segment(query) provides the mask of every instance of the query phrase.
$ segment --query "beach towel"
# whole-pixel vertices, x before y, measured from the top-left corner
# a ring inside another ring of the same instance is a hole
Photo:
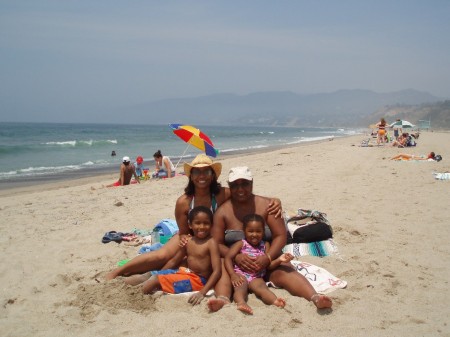
[[[157,243],[149,245],[150,244],[145,244],[141,246],[138,252],[138,254],[142,254],[153,251],[159,250],[163,245],[162,243],[158,242]]]
[[[448,172],[444,173],[433,173],[433,176],[434,174],[436,180],[450,180],[450,173]]]
[[[363,140],[359,146],[360,147],[372,147],[373,145],[368,143],[370,143],[370,138]]]
[[[327,239],[327,240],[315,242],[305,243],[294,243],[286,245],[283,249],[283,253],[289,253],[296,257],[306,256],[308,255],[321,257],[333,255],[337,255],[338,251],[337,247],[333,239]]]
[[[175,294],[163,292],[162,290],[159,290],[154,293],[159,293],[164,295],[179,296],[187,296],[187,297],[192,295],[197,292],[196,291],[188,292],[186,292]],[[213,289],[210,289],[205,295],[206,298],[211,297],[216,294],[215,293]]]
[[[330,273],[326,270],[322,268],[306,262],[296,261],[291,261],[291,263],[299,273],[303,275],[310,283],[313,287],[317,293],[323,294],[327,294],[338,289],[346,288],[347,282],[338,278]],[[268,285],[276,288],[272,282],[267,282]]]
[[[326,270],[322,268],[309,263],[298,261],[291,261],[291,264],[293,264],[298,272],[302,274],[311,284],[318,293],[326,294],[331,292],[335,290],[344,288],[347,286],[347,282],[336,277],[330,273]]]
[[[122,186],[120,181],[121,180],[117,181],[110,186],[111,187],[117,187]],[[131,179],[130,184],[137,184],[137,181],[136,180],[132,180]],[[126,184],[125,186],[127,186]]]

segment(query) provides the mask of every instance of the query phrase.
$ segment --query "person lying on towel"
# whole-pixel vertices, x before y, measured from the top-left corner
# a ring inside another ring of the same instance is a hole
[[[419,156],[403,153],[397,155],[391,158],[390,160],[435,160],[435,154],[433,151],[426,156]]]

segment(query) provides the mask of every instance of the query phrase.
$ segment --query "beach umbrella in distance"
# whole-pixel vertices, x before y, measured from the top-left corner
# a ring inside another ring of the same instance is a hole
[[[186,148],[176,166],[178,166],[179,163],[188,149],[189,145],[191,145],[203,152],[207,155],[211,157],[217,157],[219,151],[214,148],[214,144],[207,135],[197,128],[191,125],[177,124],[169,124],[175,135],[176,135],[188,144],[187,148]]]
[[[395,122],[391,124],[390,123],[390,127],[394,128],[395,129],[404,129],[413,128],[416,126],[411,123],[405,120],[400,120]]]

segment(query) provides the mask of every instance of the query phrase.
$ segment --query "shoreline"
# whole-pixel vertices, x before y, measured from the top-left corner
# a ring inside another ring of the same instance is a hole
[[[30,177],[18,178],[0,181],[0,196],[10,193],[26,193],[41,188],[47,188],[51,189],[58,188],[59,185],[70,186],[74,186],[78,184],[85,184],[95,182],[99,180],[106,180],[111,179],[111,183],[117,180],[119,173],[119,164],[116,168],[107,168],[85,169],[81,171],[69,172],[50,175],[46,175]],[[228,152],[224,154],[221,153],[219,157],[212,159],[215,161],[222,161],[231,158],[235,158],[240,156],[261,153],[268,153],[286,148],[301,147],[328,142],[336,139],[363,136],[364,135],[349,135],[327,139],[300,142],[295,144],[289,144],[273,146],[263,148],[239,150]],[[177,169],[178,172],[182,171],[182,165],[184,161],[182,159]],[[193,158],[188,158],[189,162]]]

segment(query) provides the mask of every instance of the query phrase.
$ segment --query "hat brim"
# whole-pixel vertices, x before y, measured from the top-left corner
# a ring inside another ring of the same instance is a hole
[[[193,166],[188,163],[184,163],[184,171],[187,177],[188,176],[189,178],[192,168],[211,167],[215,174],[215,175],[217,179],[220,175],[222,170],[222,164],[220,163],[212,163],[211,165],[207,164],[197,164]]]
[[[228,179],[228,183],[231,183],[238,180],[244,180],[251,181],[252,183],[253,179],[254,178],[250,178],[247,176],[235,176],[237,177],[233,177],[230,181],[230,179]]]

